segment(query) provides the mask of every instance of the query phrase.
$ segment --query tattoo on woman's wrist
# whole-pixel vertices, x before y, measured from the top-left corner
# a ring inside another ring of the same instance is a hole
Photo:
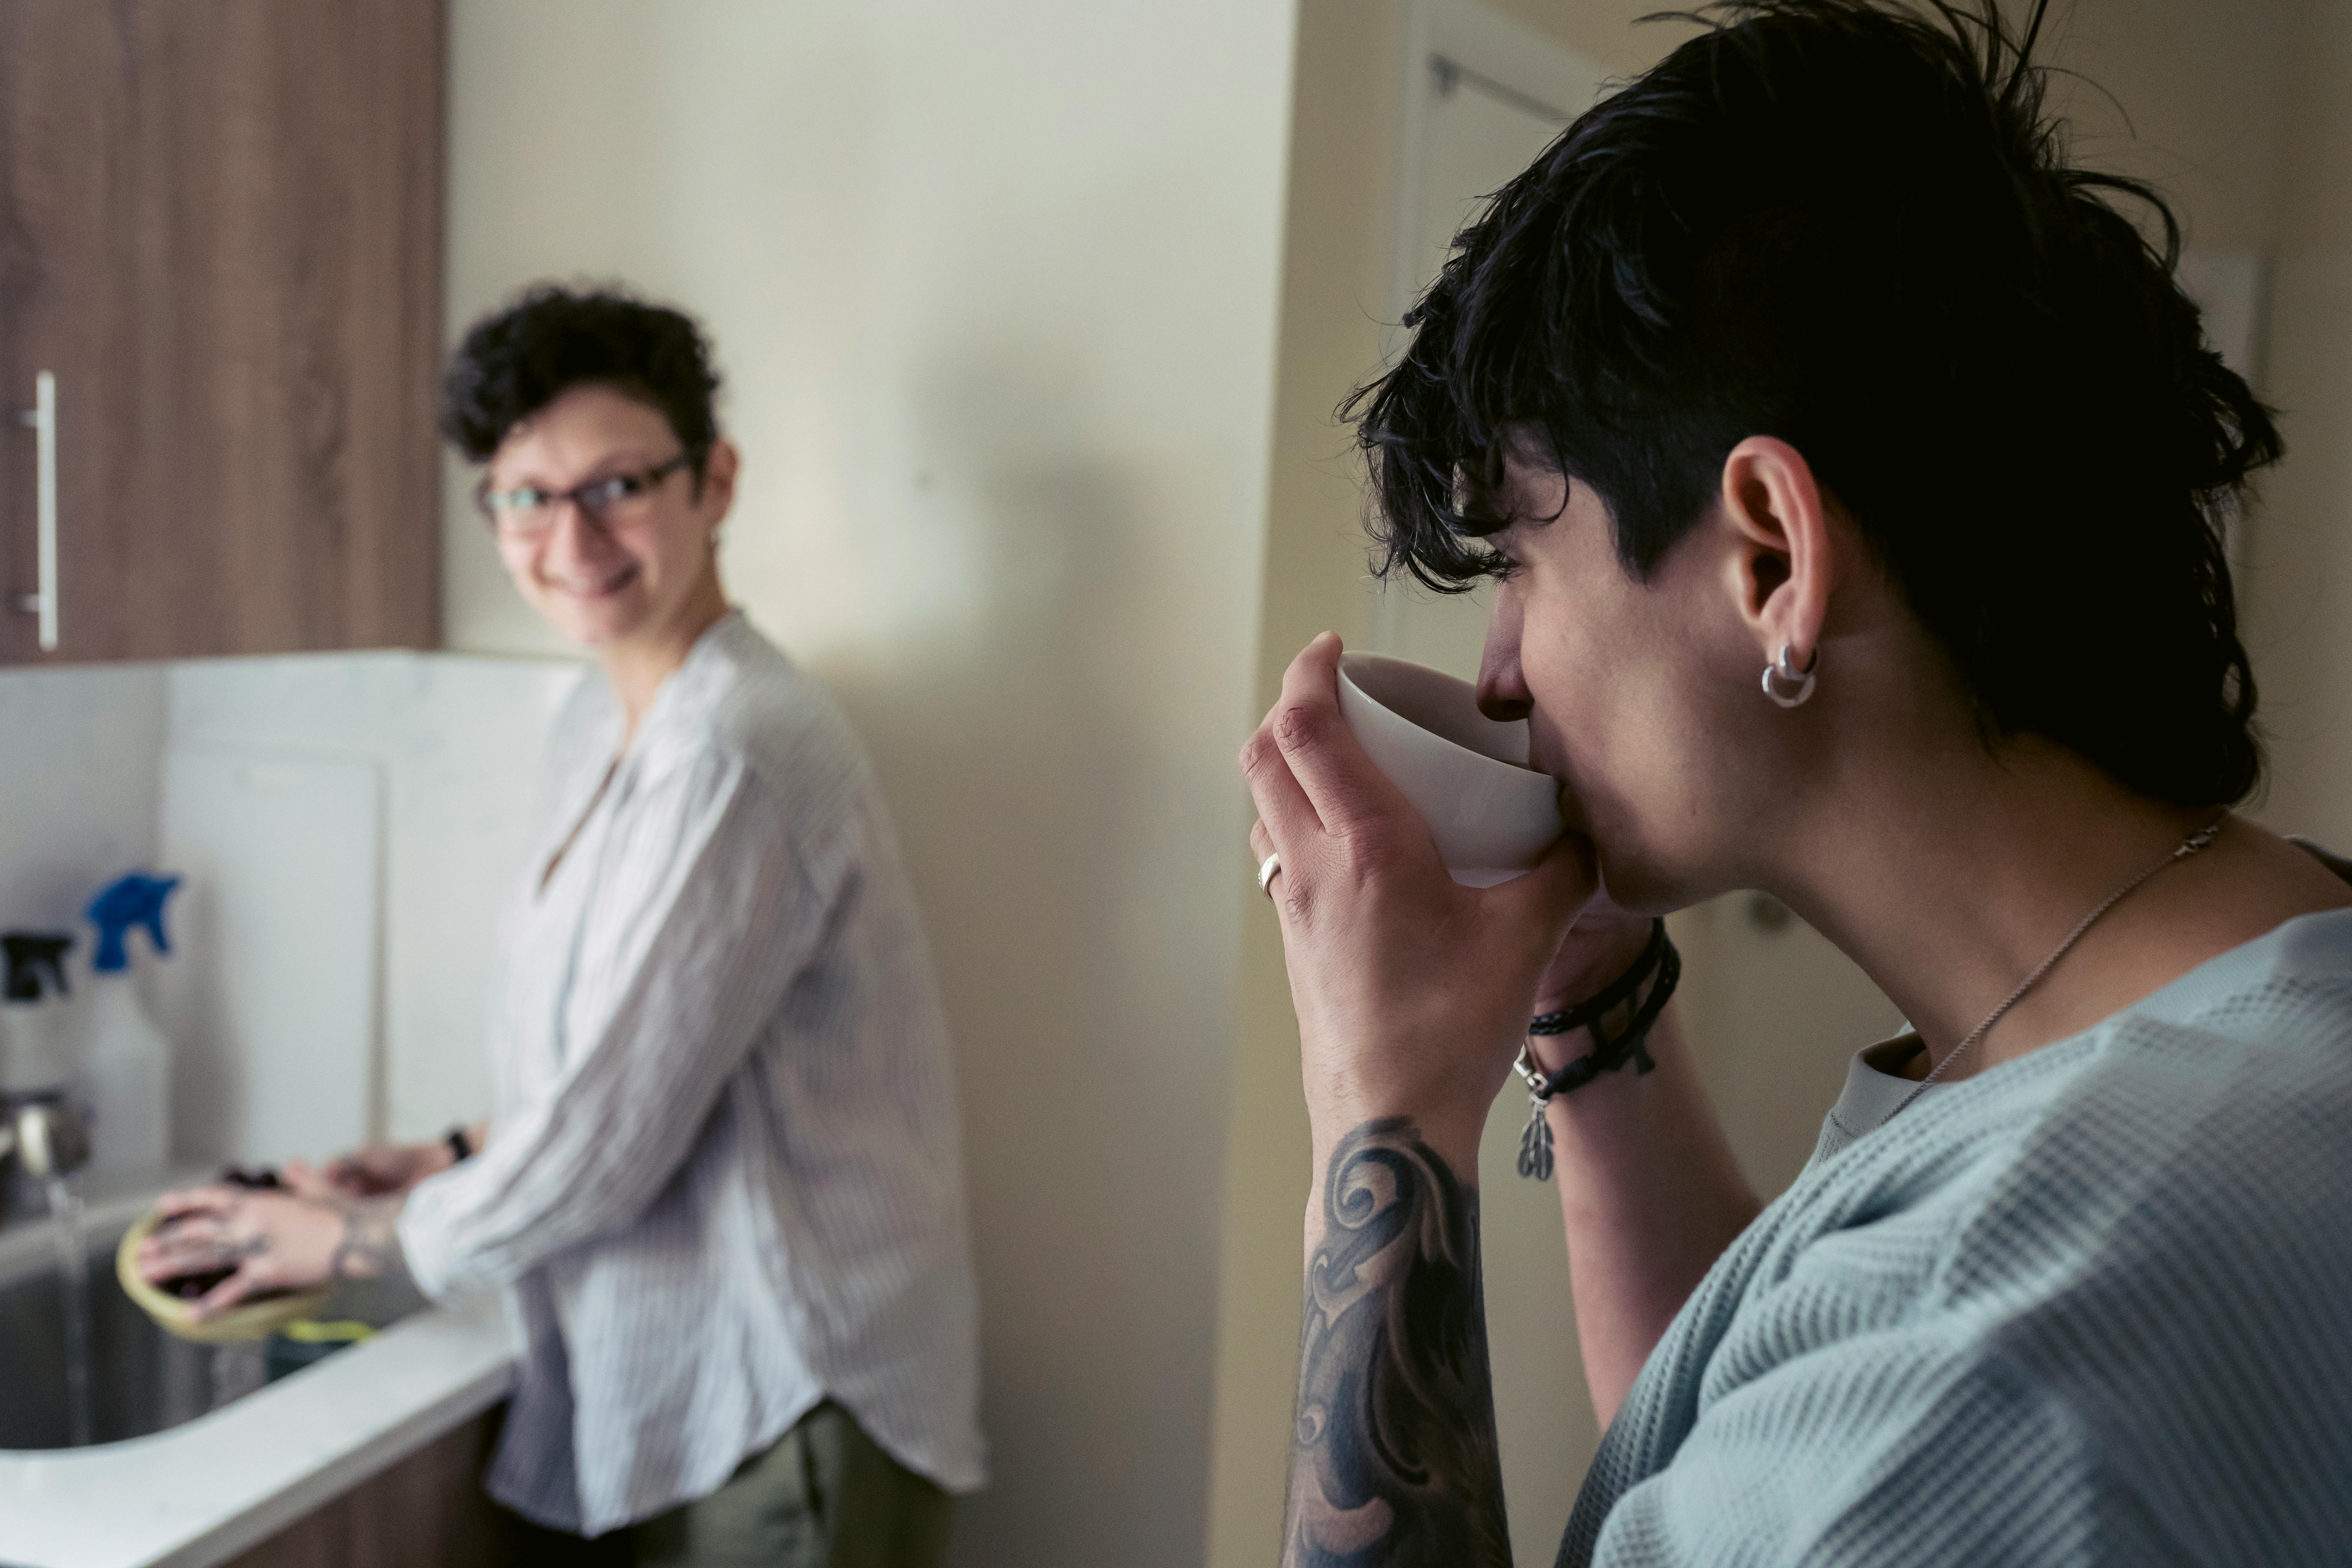
[[[344,1202],[340,1205],[343,1229],[329,1261],[329,1277],[338,1279],[373,1279],[404,1266],[395,1226],[402,1204],[397,1197]]]
[[[1476,1190],[1461,1183],[1405,1117],[1368,1121],[1340,1141],[1326,1174],[1321,1236],[1309,1264],[1284,1558],[1286,1568],[1400,1567],[1508,1568],[1511,1559],[1504,1509],[1484,1315]]]

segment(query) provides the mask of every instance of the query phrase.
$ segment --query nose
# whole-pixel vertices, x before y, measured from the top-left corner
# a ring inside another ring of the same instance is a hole
[[[600,560],[609,555],[614,541],[603,520],[577,499],[566,496],[554,500],[555,514],[547,532],[548,555],[559,563]]]
[[[1514,721],[1528,719],[1533,709],[1532,698],[1524,681],[1520,654],[1524,611],[1517,590],[1510,581],[1497,584],[1484,647],[1476,690],[1477,706],[1488,719],[1497,721]]]

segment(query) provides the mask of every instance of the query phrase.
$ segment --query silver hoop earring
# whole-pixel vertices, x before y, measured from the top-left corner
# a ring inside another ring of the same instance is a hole
[[[1784,643],[1777,660],[1764,668],[1761,684],[1763,692],[1772,702],[1784,709],[1793,709],[1807,701],[1814,692],[1816,682],[1815,668],[1818,665],[1820,651],[1817,647],[1801,670],[1793,664],[1791,645]]]

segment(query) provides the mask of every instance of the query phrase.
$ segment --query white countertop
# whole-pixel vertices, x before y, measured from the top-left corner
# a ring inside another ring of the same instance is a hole
[[[242,1552],[491,1406],[509,1389],[513,1347],[500,1303],[488,1298],[420,1311],[362,1343],[194,1420],[152,1436],[77,1450],[0,1450],[0,1563],[12,1568],[207,1568]],[[118,1204],[144,1202],[131,1197],[89,1207],[94,1228]],[[22,1244],[13,1233],[1,1251]]]

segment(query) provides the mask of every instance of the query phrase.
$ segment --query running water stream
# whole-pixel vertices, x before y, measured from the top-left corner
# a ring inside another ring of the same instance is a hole
[[[51,1176],[46,1184],[52,1219],[61,1293],[67,1422],[69,1447],[88,1447],[94,1440],[90,1381],[90,1312],[80,1201],[63,1176]]]

